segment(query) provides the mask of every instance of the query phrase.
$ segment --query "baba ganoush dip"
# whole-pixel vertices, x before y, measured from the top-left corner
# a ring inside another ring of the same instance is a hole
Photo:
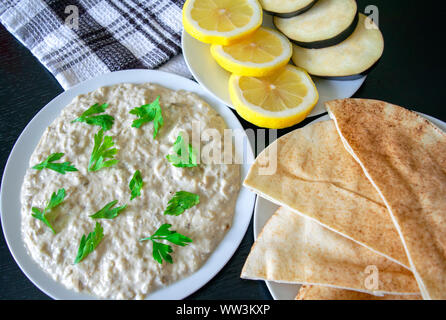
[[[188,168],[175,167],[166,160],[166,155],[173,153],[172,147],[179,134],[184,132],[191,138],[193,123],[199,121],[201,130],[216,129],[223,139],[223,130],[227,128],[223,118],[196,94],[183,91],[173,91],[157,85],[146,83],[142,84],[122,84],[100,88],[93,92],[76,97],[61,113],[45,131],[30,159],[30,167],[26,173],[21,193],[22,234],[27,250],[37,264],[53,278],[67,287],[80,292],[89,293],[101,298],[122,299],[142,299],[149,293],[189,275],[199,269],[222,239],[231,225],[241,181],[239,164],[201,163],[196,167]],[[70,123],[95,103],[109,103],[105,113],[115,117],[114,126],[103,134],[112,137],[118,152],[115,157],[119,164],[93,172],[87,171],[93,147],[93,137],[101,127],[80,122]],[[172,224],[170,228],[194,240],[189,245],[182,247],[171,244],[173,263],[158,263],[152,257],[152,241],[139,242],[139,239],[150,236],[164,223]],[[131,109],[153,102],[159,95],[164,123],[154,140],[153,135],[153,122],[146,123],[139,128],[131,127],[136,116],[128,113]],[[167,204],[177,191],[183,190],[200,195],[200,203],[178,216],[164,215]],[[93,231],[97,220],[102,224],[104,237],[95,250],[79,263],[74,264],[81,237]],[[41,221],[32,217],[32,206],[43,210],[54,192],[61,188],[67,190],[64,202],[50,212],[55,234]],[[38,170],[30,168],[43,161],[52,153],[65,153],[59,162],[69,161],[80,171],[63,174],[48,169]],[[117,206],[128,205],[116,218],[95,220],[89,217],[113,200],[118,200]],[[139,196],[130,201],[129,182],[136,170],[140,170],[144,185]],[[205,148],[221,142],[211,136],[201,137],[200,148]]]

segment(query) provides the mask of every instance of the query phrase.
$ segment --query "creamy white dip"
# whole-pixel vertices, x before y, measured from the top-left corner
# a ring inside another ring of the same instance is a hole
[[[195,94],[183,91],[174,91],[149,83],[139,85],[123,84],[102,88],[74,99],[45,131],[30,160],[30,167],[44,161],[51,153],[62,152],[66,154],[58,162],[70,161],[80,171],[61,174],[49,169],[40,170],[28,169],[23,183],[21,196],[22,210],[22,236],[29,253],[39,266],[57,281],[74,290],[89,293],[102,298],[125,299],[143,299],[146,294],[187,276],[199,269],[222,239],[231,225],[236,201],[240,186],[240,166],[236,164],[202,164],[194,168],[176,168],[166,160],[166,154],[172,154],[172,146],[180,132],[187,133],[191,138],[193,121],[200,121],[202,131],[213,127],[220,132],[222,137],[226,125],[222,117]],[[116,158],[120,160],[117,165],[94,172],[87,171],[89,161],[93,146],[93,136],[101,128],[83,123],[70,123],[94,103],[109,103],[106,113],[115,117],[114,126],[104,134],[112,136],[118,151]],[[161,265],[152,258],[152,241],[141,242],[137,240],[151,235],[164,223],[172,224],[172,229],[194,240],[189,246],[181,247],[173,245],[173,265],[165,262]],[[94,230],[95,220],[89,217],[113,200],[118,200],[117,206],[127,204],[127,208],[114,220],[98,219],[104,230],[104,238],[97,248],[80,263],[74,264],[81,237]],[[138,129],[130,127],[136,116],[129,114],[130,110],[153,101],[159,95],[165,124],[153,140],[153,122],[147,123]],[[200,195],[200,203],[178,216],[162,215],[168,201],[180,189]],[[52,193],[63,187],[66,191],[65,201],[51,213],[52,224],[58,234],[54,234],[43,222],[32,217],[32,206],[43,210]],[[140,170],[144,183],[140,196],[130,201],[129,182],[136,170]],[[201,148],[220,142],[209,137],[208,141],[201,141]]]

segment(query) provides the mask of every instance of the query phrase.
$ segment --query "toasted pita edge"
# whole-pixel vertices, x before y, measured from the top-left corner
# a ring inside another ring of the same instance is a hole
[[[349,290],[340,289],[320,286],[311,286],[305,285],[300,288],[298,293],[295,298],[295,300],[361,300],[421,300],[421,295],[417,294],[405,295],[392,295],[376,296],[365,293]],[[328,297],[322,294],[331,294],[332,299],[327,299]],[[341,297],[337,295],[340,293]]]
[[[332,285],[330,284],[315,283],[305,282],[291,282],[285,281],[267,280],[259,277],[255,277],[246,275],[246,267],[247,263],[245,262],[240,275],[240,278],[248,280],[258,280],[269,281],[277,283],[291,284],[308,285],[308,286],[315,285],[324,286],[334,288],[347,290],[365,293],[369,294],[373,296],[396,295],[416,295],[419,293],[409,292],[394,292],[379,290],[374,291],[368,290],[364,290],[353,288]],[[274,214],[270,217],[263,227],[257,238],[258,239],[260,238],[265,230],[265,228],[272,219],[276,213],[281,208],[278,208]],[[250,250],[248,257],[254,251],[258,241],[255,241]],[[308,219],[314,221],[323,226],[317,221],[304,215],[299,214],[305,219]],[[291,209],[287,208],[288,207],[282,206],[289,210]],[[339,234],[341,233],[335,231],[335,233]],[[297,211],[291,210],[292,212],[296,212]],[[341,234],[343,237],[348,238],[343,235]],[[357,243],[357,241],[350,239]],[[332,229],[326,228],[332,231]],[[369,249],[368,247],[363,245],[365,247]],[[376,251],[370,250],[376,253]],[[398,264],[402,266],[399,262]],[[381,256],[383,255],[379,253]]]
[[[325,102],[326,108],[328,112],[329,117],[334,121],[336,128],[345,148],[354,158],[360,165],[364,173],[369,180],[375,188],[379,194],[390,214],[392,220],[395,226],[400,237],[408,259],[410,266],[410,270],[412,271],[417,282],[423,299],[428,300],[432,300],[422,279],[419,273],[417,272],[403,235],[402,231],[389,204],[376,184],[371,177],[370,174],[362,162],[354,152],[348,142],[342,134],[340,129],[336,118],[330,109],[330,103],[342,101],[346,99],[339,99]],[[421,116],[414,112],[407,109],[407,111],[411,112],[418,118],[424,120]],[[374,102],[378,102],[388,104],[387,102],[379,100],[367,99]],[[430,122],[428,121],[429,125],[430,125],[436,130],[441,130]],[[353,100],[365,100],[363,99],[350,99]]]
[[[393,258],[383,253],[372,248],[361,242],[326,225],[322,223],[318,220],[314,218],[304,214],[296,210],[285,204],[281,203],[258,190],[254,188],[249,185],[244,183],[244,186],[251,190],[253,192],[265,199],[298,214],[303,217],[311,220],[332,231],[348,239],[353,241],[358,244],[365,247],[370,250],[379,255],[383,256],[393,262],[411,271],[412,271],[412,268]],[[261,232],[259,235],[260,236]]]

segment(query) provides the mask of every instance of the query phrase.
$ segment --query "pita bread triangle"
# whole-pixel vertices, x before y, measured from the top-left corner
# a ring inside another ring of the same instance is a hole
[[[346,148],[360,164],[365,174],[376,188],[388,209],[400,236],[424,299],[446,299],[446,134],[430,122],[415,113],[401,107],[377,100],[354,99],[333,100],[325,103],[330,115],[335,121],[338,132]]]
[[[313,219],[324,226],[380,254],[397,263],[409,268],[409,264],[402,242],[383,202],[375,189],[363,173],[361,168],[355,160],[345,149],[332,120],[312,124],[294,131],[280,138],[270,145],[257,157],[244,181],[244,185],[266,199]],[[268,173],[268,167],[275,169]]]
[[[307,285],[303,285],[300,289],[298,294],[295,299],[298,300],[420,300],[422,296],[418,295],[392,295],[376,296],[356,291],[333,288],[325,286],[321,286],[315,285],[311,286]]]
[[[281,207],[269,220],[252,247],[241,273],[241,278],[268,280],[287,283],[306,284],[315,284],[344,289],[348,289],[377,295],[388,294],[415,294],[419,293],[417,284],[411,272],[405,268],[374,252],[361,245],[323,227],[312,220]],[[378,277],[371,279],[372,274]]]

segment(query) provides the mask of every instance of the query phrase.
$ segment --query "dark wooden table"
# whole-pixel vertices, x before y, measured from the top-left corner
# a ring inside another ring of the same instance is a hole
[[[381,61],[354,97],[381,99],[433,116],[446,122],[446,109],[444,102],[446,70],[442,47],[443,18],[440,10],[435,10],[435,6],[423,4],[423,8],[405,1],[374,0],[372,4],[379,8],[379,23],[385,39],[385,50]],[[34,56],[0,25],[0,167],[2,175],[9,154],[16,140],[26,125],[40,109],[63,90],[55,79],[38,61]],[[252,222],[240,246],[228,264],[205,286],[189,297],[189,299],[272,299],[263,281],[247,281],[239,278],[242,266],[253,242]],[[36,288],[20,270],[13,259],[1,233],[0,238],[0,299],[50,299],[46,295]],[[362,13],[369,2],[358,0],[359,8]],[[251,125],[239,118],[245,128],[256,128]],[[279,136],[297,127],[279,131]]]

